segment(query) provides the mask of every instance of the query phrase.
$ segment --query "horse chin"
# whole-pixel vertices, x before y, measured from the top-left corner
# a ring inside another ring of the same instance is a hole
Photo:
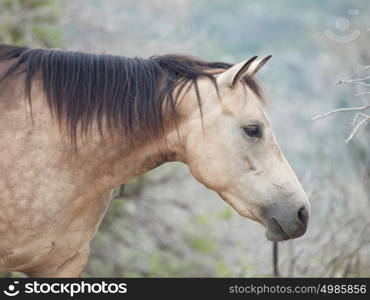
[[[275,242],[287,240],[291,239],[287,233],[286,233],[282,227],[275,218],[271,218],[267,223],[265,235],[268,240]]]

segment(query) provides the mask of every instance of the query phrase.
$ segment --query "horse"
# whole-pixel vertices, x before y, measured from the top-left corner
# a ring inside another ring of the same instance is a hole
[[[266,229],[266,237],[273,242],[301,237],[306,231],[310,213],[309,201],[298,179],[278,145],[265,110],[266,102],[262,88],[254,76],[272,56],[259,59],[255,56],[240,63],[209,62],[186,55],[164,55],[141,58],[77,52],[55,49],[37,49],[2,44],[0,48],[0,192],[0,272],[20,271],[31,277],[80,277],[88,261],[90,244],[109,206],[111,191],[117,186],[166,162],[177,161],[185,163],[194,177],[207,188],[214,191],[242,216],[261,223]]]

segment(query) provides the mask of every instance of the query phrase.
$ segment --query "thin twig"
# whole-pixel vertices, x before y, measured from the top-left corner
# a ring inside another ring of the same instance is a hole
[[[344,80],[347,81],[355,82],[358,81],[365,81],[370,79],[370,76],[366,76],[368,77],[358,78]],[[341,81],[340,79],[339,81]]]
[[[369,121],[370,117],[369,115],[361,114],[359,114],[365,118],[362,121],[358,122],[356,126],[353,129],[351,133],[345,141],[348,144],[359,129],[365,124]]]
[[[352,123],[353,128],[350,134],[345,141],[348,144],[361,127],[365,125],[369,121],[370,117],[369,115],[362,113],[370,107],[369,103],[368,105],[352,107],[334,109],[321,115],[316,116],[312,118],[313,121],[321,119],[329,116],[334,114],[338,112],[356,112],[353,118]],[[370,83],[367,82],[370,80],[370,76],[366,75],[358,75],[359,74],[364,71],[370,69],[370,66],[360,66],[359,70],[353,73],[348,79],[336,81],[336,85],[347,83],[345,84],[351,84],[363,86],[370,87]],[[358,97],[359,96],[370,95],[370,91],[366,91],[364,92],[359,92],[354,96]],[[363,117],[363,119],[358,122],[359,117]],[[357,75],[358,78],[353,78]]]
[[[349,80],[340,80],[336,82],[336,85],[343,84],[343,83],[352,84],[356,84],[365,86],[369,86],[370,88],[370,84],[368,83],[361,82],[357,81]]]
[[[353,119],[351,123],[351,126],[355,126],[356,122],[357,124],[358,117],[362,114],[359,112],[355,114]]]
[[[338,112],[353,111],[363,111],[369,108],[370,108],[370,105],[366,105],[364,106],[355,107],[341,108],[335,109],[327,112],[321,115],[316,116],[312,118],[312,121],[315,121],[329,116]]]

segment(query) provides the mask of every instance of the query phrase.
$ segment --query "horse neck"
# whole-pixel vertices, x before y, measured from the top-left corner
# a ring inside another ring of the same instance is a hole
[[[107,140],[81,147],[77,150],[75,164],[74,168],[83,170],[85,182],[91,184],[98,189],[110,189],[120,184],[125,183],[136,176],[140,175],[170,160],[171,156],[169,152],[163,144],[158,144],[159,140],[154,140],[143,142],[138,142],[134,145],[128,142],[120,141]]]
[[[90,164],[87,181],[93,183],[95,187],[99,185],[103,188],[111,188],[128,181],[134,177],[149,171],[162,164],[171,161],[181,161],[186,163],[186,157],[187,153],[186,148],[187,136],[194,128],[194,126],[201,126],[200,115],[198,103],[194,92],[190,91],[182,100],[181,106],[179,105],[176,122],[165,111],[164,120],[164,133],[160,137],[149,139],[139,134],[133,137],[134,143],[129,141],[125,142],[121,137],[112,137],[103,141],[98,138],[89,146],[82,146],[79,150],[80,154],[77,156],[82,160],[82,164],[76,164],[76,167],[84,168],[86,164]],[[199,122],[194,122],[194,118],[199,118]]]
[[[177,119],[175,124],[173,118],[165,116],[164,131],[163,135],[150,139],[138,135],[133,137],[134,143],[130,142],[124,142],[121,138],[113,139],[97,143],[93,146],[92,150],[86,149],[86,155],[92,158],[92,160],[97,162],[98,173],[103,177],[107,178],[107,180],[113,186],[126,182],[134,177],[151,170],[164,163],[172,161],[177,161],[186,162],[185,156],[186,154],[186,141],[189,130],[188,121],[187,117],[193,113],[192,111],[195,107],[199,110],[198,106],[184,106],[179,113],[181,117]],[[186,101],[197,101],[193,99],[184,99]]]

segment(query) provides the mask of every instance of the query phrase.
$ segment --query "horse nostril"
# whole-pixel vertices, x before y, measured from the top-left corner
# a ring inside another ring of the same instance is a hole
[[[297,216],[299,221],[303,224],[306,225],[308,221],[308,211],[306,207],[301,207],[298,212]]]

